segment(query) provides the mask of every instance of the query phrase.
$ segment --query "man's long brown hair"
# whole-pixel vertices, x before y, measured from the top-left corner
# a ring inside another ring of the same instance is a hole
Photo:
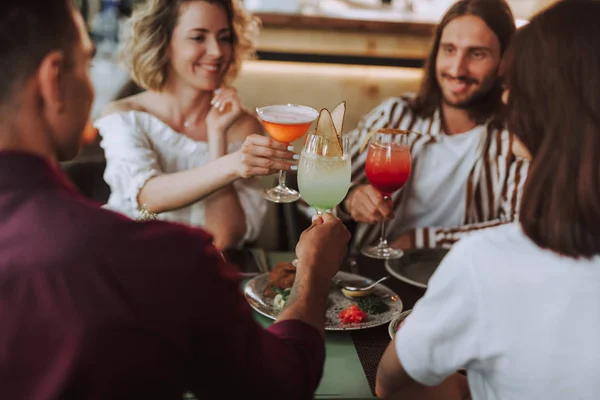
[[[596,40],[600,35],[600,3],[588,0],[571,0],[559,2],[535,17],[517,33],[507,55],[506,85],[510,92],[507,107],[507,126],[523,143],[532,155],[532,160],[524,188],[519,220],[526,235],[540,246],[570,257],[588,257],[600,254],[600,54]]]
[[[442,33],[446,26],[456,18],[467,15],[472,15],[481,18],[485,23],[496,35],[501,45],[501,53],[503,54],[516,30],[513,14],[508,4],[503,0],[460,0],[448,9],[436,29],[432,49],[426,61],[424,75],[418,94],[412,103],[413,112],[423,118],[431,118],[442,102],[442,93],[436,75],[436,60],[440,45]],[[501,115],[502,105],[501,100],[502,84],[499,78],[492,88],[469,110],[472,116],[479,124],[491,117],[498,121],[502,120]]]

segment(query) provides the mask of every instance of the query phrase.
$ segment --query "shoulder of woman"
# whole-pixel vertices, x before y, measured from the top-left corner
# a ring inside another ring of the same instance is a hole
[[[101,113],[100,118],[105,117],[112,114],[130,111],[147,111],[143,104],[143,94],[138,94],[132,96],[110,102],[104,108]]]
[[[93,125],[98,129],[101,136],[106,138],[108,136],[122,136],[121,134],[124,130],[130,133],[136,133],[140,122],[139,116],[132,112],[139,111],[137,112],[147,113],[146,109],[136,96],[130,97],[114,101],[106,105],[102,111],[101,115],[94,121]],[[144,121],[144,126],[147,124]]]
[[[228,142],[233,143],[245,140],[245,138],[253,134],[264,134],[264,129],[258,118],[252,115],[248,112],[243,112],[245,113],[241,116],[232,124],[227,133]]]

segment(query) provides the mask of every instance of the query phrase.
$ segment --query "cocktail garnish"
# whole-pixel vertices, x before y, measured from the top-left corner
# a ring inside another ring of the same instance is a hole
[[[327,109],[321,109],[317,122],[316,129],[316,135],[321,136],[327,139],[326,143],[324,143],[324,147],[320,153],[326,156],[336,156],[340,157],[343,156],[342,146],[341,145],[337,135],[335,126],[330,113]]]
[[[343,124],[345,116],[346,110],[346,103],[347,102],[343,101],[335,107],[331,113],[331,115],[338,139],[340,143],[340,146],[342,146]]]

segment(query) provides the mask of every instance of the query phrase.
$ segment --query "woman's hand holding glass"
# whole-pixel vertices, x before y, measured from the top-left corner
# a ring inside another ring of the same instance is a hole
[[[269,135],[280,142],[287,143],[291,143],[300,138],[306,133],[312,123],[319,114],[315,109],[306,106],[290,104],[285,104],[281,105],[274,105],[257,108],[256,111],[258,116]],[[286,186],[286,169],[281,169],[279,173],[278,185],[274,187],[264,191],[264,196],[267,200],[278,203],[288,203],[296,201],[300,198],[300,193]]]
[[[288,145],[262,135],[254,134],[247,137],[244,143],[240,149],[234,153],[235,157],[235,169],[240,178],[249,178],[255,176],[271,175],[282,170],[295,170],[299,156],[290,150]]]

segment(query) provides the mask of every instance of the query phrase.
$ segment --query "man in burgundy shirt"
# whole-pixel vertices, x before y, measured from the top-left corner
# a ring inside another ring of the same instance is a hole
[[[2,0],[0,7],[0,292],[0,398],[13,400],[78,399],[181,399],[183,392],[190,390],[200,398],[311,398],[320,380],[324,359],[324,316],[330,279],[336,272],[345,253],[350,234],[335,217],[320,217],[302,236],[296,250],[301,261],[289,304],[276,322],[266,331],[253,320],[252,312],[240,292],[236,271],[225,263],[206,232],[165,222],[137,223],[82,199],[60,173],[56,162],[75,157],[94,96],[88,70],[94,51],[81,16],[70,6],[70,0]]]

